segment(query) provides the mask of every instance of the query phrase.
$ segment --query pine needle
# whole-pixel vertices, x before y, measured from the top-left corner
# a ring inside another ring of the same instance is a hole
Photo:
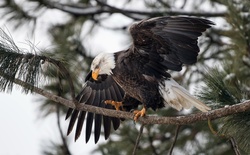
[[[46,64],[51,64],[51,66],[54,66],[58,73],[63,76],[67,79],[71,90],[72,99],[74,99],[75,95],[73,83],[70,74],[61,61],[48,57],[44,55],[40,55],[31,53],[26,53],[20,50],[14,42],[12,38],[8,35],[0,28],[0,70],[1,74],[8,76],[10,78],[6,78],[3,76],[0,77],[0,91],[4,91],[11,92],[13,88],[13,80],[16,78],[21,80],[31,85],[37,87],[43,78],[42,72],[42,68],[47,69],[49,65],[46,66]],[[25,93],[32,92],[33,87],[23,88]],[[34,50],[36,49],[31,49]]]

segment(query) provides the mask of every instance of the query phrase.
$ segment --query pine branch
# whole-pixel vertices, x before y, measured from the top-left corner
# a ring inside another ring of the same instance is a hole
[[[13,81],[16,77],[17,78],[24,81],[25,82],[30,84],[30,86],[26,88],[27,87],[23,87],[25,92],[27,93],[33,89],[33,86],[38,86],[39,80],[42,76],[41,75],[42,65],[46,63],[55,66],[58,71],[58,73],[66,78],[70,87],[71,96],[74,101],[75,97],[75,91],[73,83],[73,81],[70,74],[67,69],[62,62],[43,55],[39,55],[30,53],[25,53],[18,48],[11,37],[5,33],[1,28],[0,30],[0,68],[1,72],[9,77],[10,78],[1,78],[0,76],[0,90],[3,91],[11,91],[13,87]],[[35,50],[34,47],[33,50]]]
[[[204,113],[199,113],[182,116],[165,117],[153,116],[147,116],[139,118],[138,121],[139,122],[146,125],[147,124],[164,124],[181,125],[185,125],[195,123],[200,121],[204,121],[209,119],[212,120],[239,113],[245,112],[250,110],[250,100],[247,100],[247,101],[229,106],[222,108],[217,109]],[[76,104],[72,101],[50,93],[44,90],[37,87],[34,87],[28,83],[25,82],[16,78],[12,80],[16,84],[26,88],[33,87],[33,92],[34,92],[43,96],[57,103],[61,104],[70,108],[75,108],[78,110],[86,111],[95,113],[112,117],[123,118],[133,120],[134,117],[132,113],[128,112],[112,110],[84,104],[79,104],[81,103]],[[9,75],[4,74],[1,70],[0,72],[0,76],[1,76],[5,78],[9,78]]]

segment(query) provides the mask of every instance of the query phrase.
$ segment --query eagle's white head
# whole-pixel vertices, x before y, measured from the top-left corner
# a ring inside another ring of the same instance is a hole
[[[108,74],[108,75],[112,74],[112,69],[116,68],[115,67],[115,58],[113,53],[100,53],[100,54],[96,56],[92,62],[91,67],[92,74],[92,78],[95,80],[97,80],[98,75],[101,74]]]

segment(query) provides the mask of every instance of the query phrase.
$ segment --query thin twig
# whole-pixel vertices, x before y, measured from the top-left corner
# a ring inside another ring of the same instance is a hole
[[[150,146],[152,150],[152,154],[154,155],[158,155],[159,153],[158,154],[157,150],[153,144],[154,138],[154,136],[149,134],[148,137],[148,141],[149,139]],[[148,133],[151,133],[150,128],[148,128]]]
[[[57,124],[61,139],[62,139],[63,144],[63,148],[62,148],[65,154],[70,155],[71,155],[71,153],[68,146],[67,142],[61,127],[60,116],[60,106],[61,105],[57,104],[56,108]],[[58,89],[59,87],[58,92],[58,96],[61,96],[62,92],[62,85],[61,85],[62,83],[61,82],[62,80],[59,75],[58,84]]]
[[[208,125],[211,132],[215,135],[220,137],[229,139],[233,150],[234,150],[235,154],[236,155],[240,155],[240,150],[239,152],[238,146],[234,138],[232,137],[228,138],[228,137],[222,134],[223,135],[219,135],[217,131],[215,131],[213,127],[210,119],[208,119]]]
[[[215,130],[213,127],[210,119],[208,119],[208,126],[210,130],[212,133],[212,134],[217,135],[218,135],[218,132],[216,131]]]
[[[238,146],[234,138],[232,137],[231,136],[230,141],[231,144],[233,151],[234,149],[235,155],[241,155],[239,150],[238,147]]]
[[[168,155],[172,155],[173,150],[176,143],[179,132],[181,126],[179,125],[178,124],[176,128],[174,140],[170,148],[169,153]]]
[[[141,137],[141,135],[142,135],[145,124],[142,124],[140,128],[139,133],[137,137],[135,145],[133,151],[132,155],[136,155],[136,151],[138,147]]]
[[[63,144],[63,152],[64,150],[67,155],[71,155],[71,153],[68,146],[66,139],[64,136],[64,134],[61,127],[60,116],[60,109],[58,104],[56,108],[57,108],[57,114],[56,112],[57,116],[57,125],[59,130],[60,136],[62,140]]]

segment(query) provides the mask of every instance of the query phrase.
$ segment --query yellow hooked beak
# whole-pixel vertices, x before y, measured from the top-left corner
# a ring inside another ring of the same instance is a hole
[[[97,80],[99,73],[100,69],[98,68],[93,71],[92,72],[92,78],[97,81]]]

